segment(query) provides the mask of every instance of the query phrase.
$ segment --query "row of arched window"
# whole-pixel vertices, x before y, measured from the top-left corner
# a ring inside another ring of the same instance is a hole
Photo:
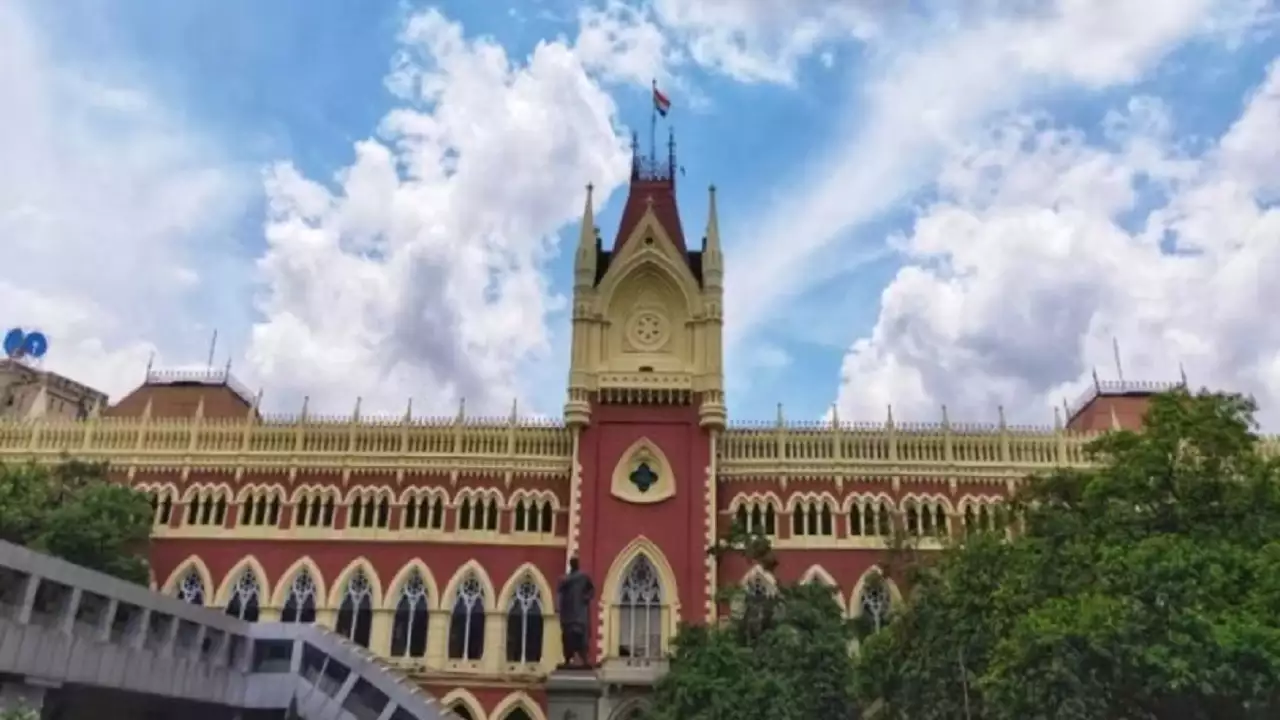
[[[618,656],[656,658],[662,653],[664,593],[654,564],[644,555],[637,555],[628,566],[614,605],[620,629]],[[504,614],[504,635],[501,642],[507,664],[537,664],[543,661],[546,618],[554,615],[554,600],[544,595],[545,582],[532,569],[522,569],[505,607],[495,609]],[[448,611],[445,650],[447,660],[470,662],[483,660],[488,646],[486,617],[493,612],[492,589],[474,568],[467,568],[454,584],[453,596],[442,600],[438,611]],[[426,658],[432,605],[426,575],[414,566],[399,584],[387,647],[370,648],[393,658]],[[361,646],[371,647],[375,594],[368,571],[358,566],[345,580],[333,623],[333,630]],[[279,614],[281,622],[315,622],[322,603],[312,571],[303,566],[291,575]],[[224,607],[227,614],[252,622],[259,621],[262,609],[268,602],[259,573],[248,564],[238,571]],[[174,590],[180,599],[195,604],[208,605],[212,599],[200,569],[191,563],[182,572]]]
[[[948,502],[938,497],[909,497],[896,504],[886,496],[853,497],[846,501],[843,512],[831,496],[814,494],[792,498],[785,516],[777,499],[765,496],[749,496],[734,500],[730,507],[736,521],[750,531],[777,537],[785,517],[789,520],[788,526],[790,537],[835,537],[837,533],[837,516],[844,514],[847,537],[889,537],[896,525],[908,535],[916,537],[944,537],[952,534],[954,523],[961,522],[964,531],[994,531],[1003,527],[1005,522],[1002,503],[992,497],[963,502],[959,514],[954,514]]]
[[[309,487],[300,489],[286,502],[283,489],[255,487],[244,491],[233,501],[230,489],[225,486],[191,488],[180,502],[175,487],[138,486],[151,496],[154,523],[158,526],[171,526],[176,519],[183,526],[225,527],[230,514],[240,527],[278,527],[287,515],[293,527],[338,528],[340,511],[345,509],[345,527],[411,530],[444,531],[446,515],[453,515],[453,530],[464,532],[499,532],[501,515],[510,515],[510,532],[522,534],[555,535],[559,503],[550,491],[531,493],[519,491],[505,504],[497,490],[462,492],[450,502],[443,492],[405,493],[398,505],[393,503],[389,490],[357,489],[348,494],[346,503],[341,502],[337,489]],[[400,507],[398,524],[393,517],[393,510]]]

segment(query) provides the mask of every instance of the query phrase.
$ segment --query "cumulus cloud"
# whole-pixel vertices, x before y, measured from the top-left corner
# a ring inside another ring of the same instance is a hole
[[[822,274],[826,254],[857,242],[856,229],[887,212],[912,193],[932,182],[946,151],[980,131],[986,121],[1049,90],[1073,87],[1100,88],[1133,82],[1175,48],[1196,37],[1236,37],[1263,15],[1257,0],[1170,0],[1153,5],[1145,0],[1022,2],[991,0],[963,18],[941,16],[901,41],[894,33],[872,38],[879,70],[851,93],[858,115],[839,127],[847,128],[798,177],[787,197],[751,222],[751,240],[735,247],[735,276],[726,280],[726,344],[731,348],[771,319],[786,300]]]
[[[1274,207],[1280,185],[1270,171],[1280,157],[1280,63],[1275,63],[1232,127],[1207,150],[1190,156],[1171,138],[1169,117],[1157,100],[1138,99],[1107,119],[1105,140],[1091,145],[1081,130],[1054,126],[1043,118],[1015,117],[948,158],[939,187],[941,200],[925,210],[898,246],[908,261],[883,293],[881,314],[870,336],[857,342],[845,358],[839,400],[842,415],[879,415],[890,402],[904,415],[934,417],[940,401],[969,416],[990,417],[999,403],[1019,419],[1044,423],[1053,407],[1082,388],[1093,364],[1110,360],[1112,338],[1121,338],[1125,371],[1132,377],[1175,379],[1182,363],[1193,384],[1251,392],[1261,400],[1266,424],[1280,422],[1280,329],[1268,315],[1280,301],[1280,287],[1267,279],[1280,276],[1280,212]]]
[[[213,298],[228,289],[225,270],[236,263],[235,247],[228,240],[230,223],[245,201],[246,181],[195,132],[175,121],[166,107],[131,78],[104,77],[99,68],[81,64],[55,49],[20,1],[0,4],[0,164],[0,325],[38,327],[52,339],[45,366],[117,396],[140,382],[148,356],[154,351],[173,357],[208,341],[208,330],[189,322],[191,305],[216,308]]]
[[[256,378],[280,400],[310,394],[314,407],[344,411],[361,395],[366,409],[398,411],[413,396],[416,410],[451,412],[464,397],[469,411],[500,412],[531,389],[520,382],[521,371],[548,354],[547,317],[564,302],[547,287],[543,264],[556,247],[556,231],[580,216],[585,183],[594,182],[602,198],[626,180],[627,147],[614,122],[615,106],[566,41],[542,42],[524,62],[514,61],[492,40],[466,38],[461,27],[433,9],[412,16],[402,33],[403,50],[387,83],[403,103],[384,117],[377,137],[357,144],[355,161],[327,185],[304,177],[286,162],[267,173],[268,250],[258,263],[263,290],[257,306],[264,318],[253,329],[249,358]]]

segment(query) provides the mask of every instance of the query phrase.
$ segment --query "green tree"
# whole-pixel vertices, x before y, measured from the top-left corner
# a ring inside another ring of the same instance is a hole
[[[724,588],[719,597],[734,609],[724,621],[716,626],[684,625],[675,639],[669,670],[656,686],[646,720],[801,720],[854,718],[852,662],[850,648],[854,630],[833,598],[833,589],[820,583],[778,585],[776,592],[754,593],[743,587]],[[778,565],[768,539],[737,526],[711,552],[717,558],[738,553],[772,573]]]
[[[147,551],[151,532],[153,512],[147,495],[108,480],[106,465],[69,460],[54,466],[31,464],[0,465],[0,539],[19,544],[140,584],[146,584],[148,577]]]
[[[898,719],[1245,720],[1280,717],[1280,462],[1260,454],[1252,401],[1236,395],[1176,391],[1153,398],[1142,433],[1119,431],[1101,437],[1089,445],[1090,468],[1059,471],[1027,483],[1011,504],[1016,533],[974,533],[932,562],[914,565],[909,574],[912,590],[908,604],[887,629],[867,639],[858,658],[857,687],[862,701],[876,704],[875,717]]]

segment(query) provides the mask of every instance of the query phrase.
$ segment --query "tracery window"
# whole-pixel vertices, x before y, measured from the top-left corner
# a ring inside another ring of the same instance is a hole
[[[316,587],[313,579],[308,571],[304,568],[295,575],[281,613],[281,621],[288,623],[296,622],[301,623],[314,623],[316,616]]]
[[[539,588],[531,577],[526,576],[521,581],[513,595],[507,618],[506,656],[509,663],[537,663],[541,661],[544,629],[543,606]]]
[[[859,497],[851,505],[849,511],[849,535],[855,537],[890,537],[893,531],[892,516],[892,508],[890,503],[886,498],[866,497]]]
[[[242,572],[237,580],[225,609],[226,614],[251,622],[256,622],[259,618],[260,596],[260,586],[254,572],[247,567]]]
[[[195,605],[205,605],[206,589],[200,573],[193,567],[188,569],[177,589],[177,598],[183,601]]]
[[[345,636],[353,642],[363,647],[369,647],[372,612],[371,587],[368,578],[363,569],[356,569],[348,581],[344,595],[340,604],[335,629],[337,633]]]
[[[282,501],[282,492],[277,488],[253,488],[240,500],[240,512],[238,524],[242,526],[260,526],[273,527],[278,526]]]
[[[484,588],[475,572],[469,572],[458,586],[450,617],[450,630],[448,646],[448,658],[455,660],[479,660],[483,656],[485,641],[485,627]]]
[[[429,622],[428,600],[423,575],[415,568],[410,573],[403,585],[397,605],[393,624],[390,650],[393,657],[422,658],[426,653]]]
[[[336,507],[336,492],[330,489],[319,490],[313,489],[301,492],[295,500],[293,526],[298,527],[333,527],[335,523]]]
[[[196,526],[221,526],[225,525],[229,493],[223,488],[200,488],[187,500],[186,524]]]
[[[153,525],[160,526],[168,526],[171,522],[176,493],[171,489],[163,488],[154,492],[148,493],[153,519]]]
[[[858,599],[860,614],[867,619],[873,631],[878,631],[889,622],[892,608],[891,596],[887,581],[876,572],[865,579]]]
[[[438,494],[424,494],[409,497],[404,507],[404,516],[402,522],[402,527],[408,529],[443,530],[444,523],[445,498]]]
[[[834,520],[831,501],[826,498],[811,498],[797,501],[792,509],[792,535],[797,537],[808,536],[834,536]]]
[[[992,532],[1002,529],[1004,522],[1002,508],[996,503],[980,502],[982,503],[970,503],[965,506],[963,513],[965,532]]]
[[[513,511],[513,532],[519,533],[554,534],[554,509],[552,501],[546,498],[538,498],[525,496],[516,501]]]
[[[751,533],[775,536],[777,529],[777,511],[772,503],[766,500],[753,500],[744,501],[739,505],[735,515],[736,521],[746,530]]]
[[[625,658],[655,659],[661,657],[663,629],[662,615],[663,607],[663,594],[656,570],[651,561],[645,555],[638,555],[631,563],[624,578],[619,594],[619,656]]]
[[[941,501],[930,499],[924,500],[910,499],[904,502],[904,523],[907,534],[917,537],[942,537],[949,534],[950,526],[945,506]]]
[[[390,507],[390,501],[386,494],[370,491],[357,494],[352,501],[348,509],[348,517],[347,526],[351,528],[385,528],[389,527]]]
[[[457,509],[457,529],[461,531],[497,531],[499,524],[499,502],[497,497],[492,495],[482,496],[467,495],[462,500]]]

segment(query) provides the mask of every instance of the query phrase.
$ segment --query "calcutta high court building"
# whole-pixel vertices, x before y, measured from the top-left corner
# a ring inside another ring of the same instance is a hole
[[[155,511],[151,560],[154,588],[249,620],[318,623],[368,648],[468,720],[547,720],[547,679],[562,660],[554,588],[572,556],[595,581],[590,644],[601,720],[629,720],[666,666],[666,655],[680,624],[713,622],[726,610],[715,601],[719,586],[804,581],[827,583],[848,616],[888,617],[901,594],[892,577],[876,583],[892,529],[915,537],[925,551],[993,519],[996,508],[1020,480],[1037,471],[1083,462],[1083,442],[1100,429],[1137,426],[1153,386],[1099,383],[1050,427],[1009,427],[999,411],[985,424],[900,422],[890,412],[874,422],[769,423],[727,423],[722,367],[723,285],[725,273],[714,188],[708,194],[705,234],[691,245],[677,209],[674,148],[666,158],[635,156],[618,232],[607,245],[597,233],[589,188],[574,259],[571,368],[561,422],[471,416],[366,418],[357,409],[347,417],[269,417],[228,371],[149,372],[145,383],[118,402],[77,419],[34,415],[0,425],[0,460],[56,460],[65,455],[108,462],[121,480],[151,494]],[[780,560],[776,578],[731,558],[716,564],[706,550],[735,519],[772,537]]]

